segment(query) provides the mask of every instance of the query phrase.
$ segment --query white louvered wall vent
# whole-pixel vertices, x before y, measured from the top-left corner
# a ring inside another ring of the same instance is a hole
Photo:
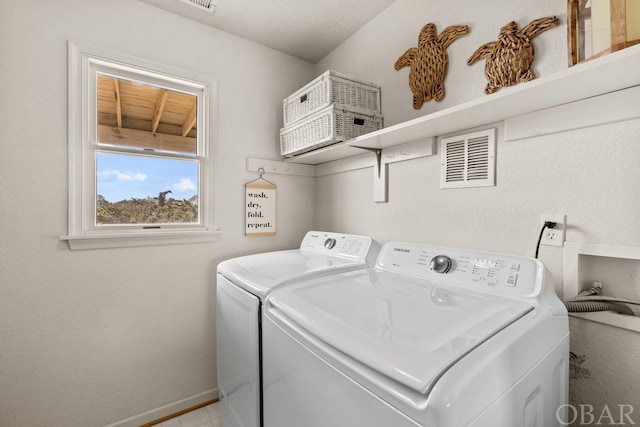
[[[495,185],[495,128],[453,137],[441,139],[441,189],[493,186]]]
[[[216,7],[217,0],[179,0],[182,2],[188,4],[197,8],[201,10],[204,10],[209,12],[212,13],[215,11],[215,5]]]

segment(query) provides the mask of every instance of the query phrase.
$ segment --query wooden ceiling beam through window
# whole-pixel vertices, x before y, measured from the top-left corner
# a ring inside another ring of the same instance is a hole
[[[194,126],[196,123],[196,117],[197,105],[195,102],[193,106],[187,115],[182,127],[182,136],[185,137],[190,131]]]
[[[120,129],[122,126],[122,114],[121,99],[120,92],[119,83],[118,79],[113,78],[114,85],[114,89],[116,104],[116,112],[117,124]]]
[[[132,147],[136,147],[146,149],[171,151],[183,153],[196,153],[196,138],[188,137],[183,137],[176,135],[162,134],[158,133],[154,134],[146,131],[124,128],[120,128],[104,125],[98,125],[98,139],[100,143]]]
[[[167,98],[168,97],[168,93],[165,89],[161,89],[158,95],[155,106],[152,121],[152,132],[155,133],[157,129],[160,122],[161,117],[164,110]],[[186,136],[185,134],[181,136]]]
[[[122,125],[123,128],[135,129],[145,131],[154,134],[148,130],[153,126],[150,120],[139,119],[123,116]],[[168,134],[180,136],[182,131],[182,125],[165,124],[161,121],[157,128],[156,133]],[[115,114],[103,113],[99,113],[98,117],[99,121],[99,124],[108,126],[117,127],[117,124]],[[195,137],[196,135],[195,126],[189,133],[186,137]]]

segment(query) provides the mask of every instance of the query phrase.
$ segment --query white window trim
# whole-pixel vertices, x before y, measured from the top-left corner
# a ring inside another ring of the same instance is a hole
[[[69,212],[68,235],[59,238],[68,241],[71,250],[213,242],[220,233],[216,226],[217,208],[215,201],[217,187],[217,82],[213,77],[180,69],[131,56],[69,41],[68,50],[68,75],[69,97],[68,101],[69,157]],[[200,188],[199,192],[202,220],[200,224],[147,229],[141,227],[120,227],[116,230],[98,230],[89,224],[91,215],[87,204],[95,201],[95,188],[89,188],[93,181],[95,185],[95,172],[88,164],[95,152],[86,144],[90,137],[90,108],[91,65],[100,61],[148,72],[150,77],[159,75],[169,79],[173,77],[179,80],[193,82],[194,86],[203,88],[202,108],[198,108],[198,142],[203,144],[203,157],[199,180]]]

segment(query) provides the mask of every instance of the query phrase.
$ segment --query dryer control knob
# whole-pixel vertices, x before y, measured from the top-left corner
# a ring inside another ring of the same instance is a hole
[[[453,262],[448,256],[444,255],[438,255],[433,257],[430,263],[431,270],[435,271],[437,273],[441,273],[441,274],[449,272],[452,266]]]
[[[332,238],[327,238],[324,243],[325,248],[330,249],[332,249],[336,244],[336,239]]]

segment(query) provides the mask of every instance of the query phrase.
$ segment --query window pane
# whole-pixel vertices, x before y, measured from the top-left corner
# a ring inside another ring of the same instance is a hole
[[[101,74],[97,74],[97,85],[98,143],[131,148],[196,154],[197,148],[196,140],[197,128],[197,97],[192,95]]]
[[[182,224],[199,222],[198,196],[199,192],[198,176],[199,176],[198,164],[196,160],[169,159],[139,155],[118,154],[97,152],[96,157],[96,221],[96,225],[119,224]]]

